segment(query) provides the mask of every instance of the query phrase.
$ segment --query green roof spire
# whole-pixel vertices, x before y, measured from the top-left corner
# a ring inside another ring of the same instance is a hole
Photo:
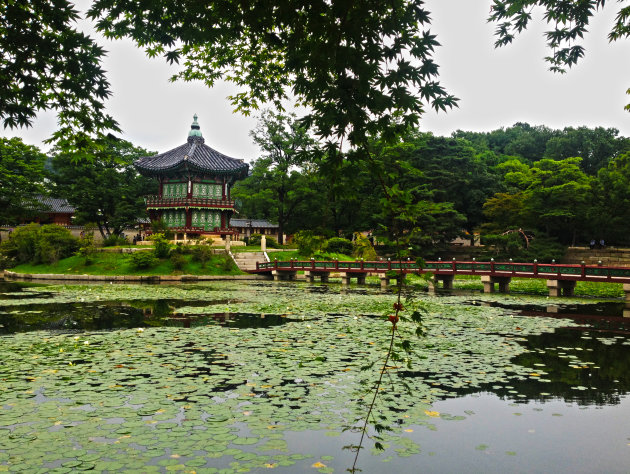
[[[193,122],[191,126],[191,129],[188,135],[190,137],[202,137],[202,134],[200,130],[200,127],[197,121],[198,117],[196,113],[195,113],[193,117]]]

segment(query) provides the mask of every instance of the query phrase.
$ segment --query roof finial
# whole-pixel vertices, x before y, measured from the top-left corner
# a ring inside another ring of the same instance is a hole
[[[199,136],[197,137],[202,137],[202,133],[200,131],[200,127],[197,121],[198,117],[196,113],[195,113],[193,117],[193,122],[191,126],[191,129],[188,136],[190,137]]]

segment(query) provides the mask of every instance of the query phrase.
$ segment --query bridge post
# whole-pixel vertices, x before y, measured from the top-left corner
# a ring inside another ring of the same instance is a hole
[[[363,286],[366,282],[366,279],[367,273],[358,273],[356,274],[357,280],[357,284],[362,284]],[[363,267],[363,262],[361,263],[362,267]]]
[[[486,293],[494,293],[495,291],[495,280],[490,276],[486,275],[482,275],[481,277],[481,281],[483,285],[483,292]]]
[[[310,270],[305,270],[304,273],[305,278],[308,283],[313,283],[314,281],[314,276],[313,272],[309,271]]]
[[[324,283],[329,282],[330,272],[322,272],[321,274],[320,272],[321,282]]]
[[[483,284],[483,293],[495,293],[495,284],[498,283],[499,287],[498,289],[500,293],[509,293],[509,286],[511,281],[511,277],[500,276],[482,275],[481,280]]]
[[[284,271],[274,270],[272,271],[273,279],[274,281],[287,280],[288,280],[292,281],[297,279],[297,272],[295,271]]]
[[[453,289],[453,287],[454,275],[445,275],[435,274],[434,277],[435,285],[436,287],[440,287],[439,282],[441,282],[443,290],[444,289],[449,289],[449,290]]]
[[[342,285],[348,286],[349,284],[350,286],[350,279],[351,281],[350,273],[348,272],[343,272],[341,273]]]
[[[549,291],[549,296],[558,297],[562,296],[569,297],[574,296],[574,291],[576,284],[576,280],[547,280],[547,287]]]

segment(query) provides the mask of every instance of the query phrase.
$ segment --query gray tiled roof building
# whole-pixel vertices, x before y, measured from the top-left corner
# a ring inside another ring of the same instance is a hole
[[[151,220],[162,220],[175,232],[183,238],[193,235],[218,235],[223,236],[237,233],[230,225],[230,219],[234,211],[234,203],[230,198],[230,190],[235,180],[247,177],[248,165],[243,160],[229,157],[206,145],[195,115],[186,143],[164,153],[140,158],[133,164],[142,175],[158,179],[159,185],[159,195],[146,197],[147,210]]]

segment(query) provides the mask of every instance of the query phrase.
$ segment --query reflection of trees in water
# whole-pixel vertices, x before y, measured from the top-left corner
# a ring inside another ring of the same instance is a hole
[[[437,387],[461,396],[482,392],[492,392],[500,397],[524,403],[533,400],[542,401],[559,398],[582,405],[612,405],[620,403],[621,396],[630,392],[630,352],[627,345],[621,345],[628,337],[626,332],[622,339],[614,339],[615,336],[621,336],[619,332],[600,332],[596,329],[566,328],[557,330],[553,333],[529,336],[519,343],[526,347],[529,351],[514,358],[511,362],[531,369],[531,377],[514,376],[507,382],[483,384],[479,387],[463,388],[454,388],[446,385]],[[436,374],[431,372],[407,371],[400,374],[408,377],[435,378]],[[606,338],[606,343],[595,338]],[[541,382],[542,378],[550,381]]]
[[[52,330],[102,330],[151,326],[162,326],[164,318],[170,313],[161,308],[161,302],[150,302],[157,304],[141,307],[137,307],[133,304],[118,302],[104,302],[99,304],[89,303],[58,303],[38,304],[7,308],[0,308],[3,312],[0,333],[11,333],[45,329]]]
[[[187,328],[215,324],[238,328],[264,328],[276,326],[295,320],[279,314],[222,313],[194,314],[177,313],[177,308],[184,306],[204,306],[217,301],[192,301],[168,299],[153,300],[114,301],[94,303],[52,303],[5,307],[0,306],[2,321],[0,328],[0,334],[38,330],[101,330],[146,327],[175,326]]]
[[[520,342],[531,351],[517,356],[513,362],[532,368],[533,373],[539,369],[548,373],[540,376],[552,381],[547,383],[524,381],[514,381],[513,385],[515,389],[531,398],[541,398],[537,394],[542,391],[580,404],[618,404],[621,396],[630,392],[630,349],[620,343],[627,339],[627,333],[620,339],[613,339],[619,332],[601,332],[591,329],[586,332],[574,329],[560,329],[555,332],[527,337],[527,341]],[[595,338],[606,338],[607,344]],[[573,387],[587,387],[584,391]],[[534,364],[545,364],[538,367]],[[590,361],[594,364],[584,364]]]
[[[240,313],[221,312],[219,313],[197,314],[190,314],[174,313],[169,319],[168,326],[178,326],[187,328],[214,324],[233,328],[246,329],[251,328],[262,329],[277,326],[293,321],[297,321],[297,319],[288,318],[284,315],[276,314]]]

